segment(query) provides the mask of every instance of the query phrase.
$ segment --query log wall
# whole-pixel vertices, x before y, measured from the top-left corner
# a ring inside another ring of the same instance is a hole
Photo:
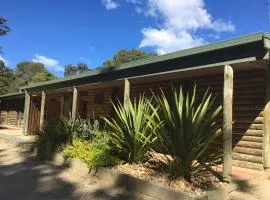
[[[115,99],[119,99],[121,102],[122,100],[121,91],[123,94],[123,89],[117,88],[105,88],[101,89],[92,89],[88,91],[82,92],[80,92],[79,109],[79,114],[82,118],[93,119],[98,119],[101,117],[109,117],[114,115],[113,110],[112,104],[111,102],[117,100]]]
[[[251,70],[253,71],[235,72],[234,82],[233,117],[234,124],[233,125],[233,166],[236,166],[261,170],[263,169],[262,149],[263,139],[263,112],[265,95],[264,78],[264,70]],[[192,88],[195,83],[197,87],[197,96],[198,98],[202,97],[207,88],[216,96],[216,105],[223,105],[223,73],[200,77],[195,77],[187,79],[164,81],[160,82],[141,84],[131,84],[131,98],[138,97],[143,94],[147,96],[151,95],[151,90],[158,94],[161,88],[166,92],[170,91],[172,85],[176,88],[182,86],[187,90]],[[213,148],[222,148],[222,137],[213,145]],[[216,122],[222,124],[222,112]]]
[[[233,165],[236,166],[262,170],[263,168],[262,148],[263,142],[263,112],[265,101],[265,79],[264,70],[252,70],[254,71],[241,72],[235,73],[234,94],[233,117],[234,115],[233,134]]]
[[[9,99],[3,100],[3,102],[0,108],[0,125],[12,126],[14,127],[21,128],[23,125],[23,112],[24,100],[20,98],[16,99]]]

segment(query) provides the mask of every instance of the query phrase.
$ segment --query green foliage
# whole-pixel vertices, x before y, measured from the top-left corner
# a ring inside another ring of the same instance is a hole
[[[118,119],[110,119],[104,118],[106,122],[110,128],[111,141],[114,146],[118,150],[120,158],[131,163],[134,162],[139,162],[143,160],[147,151],[149,150],[150,146],[154,143],[156,139],[155,135],[160,125],[155,121],[159,118],[155,109],[153,109],[152,102],[144,97],[140,97],[138,103],[135,98],[133,104],[130,99],[125,107],[119,102],[113,105],[117,118]]]
[[[62,152],[65,158],[66,157],[76,158],[84,162],[89,166],[91,166],[90,158],[91,148],[91,144],[90,142],[79,139],[74,139],[72,143],[72,145],[67,146]]]
[[[61,125],[61,127],[63,132],[66,132],[74,138],[79,138],[83,140],[92,140],[98,132],[99,130],[99,122],[96,120],[94,120],[93,125],[90,120],[87,120],[79,118],[73,119],[71,117],[69,118],[65,118],[61,120],[62,127]]]
[[[36,83],[34,82],[39,82],[48,81],[56,79],[56,76],[51,73],[47,71],[42,71],[44,72],[40,72],[36,74],[31,78],[31,82]]]
[[[112,152],[111,147],[109,144],[109,138],[105,135],[101,133],[100,133],[94,138],[91,144],[92,144],[91,150],[90,159],[91,166],[95,168],[102,167],[112,166],[117,164],[118,160],[115,156],[112,155]]]
[[[0,17],[0,36],[6,35],[10,30],[10,29],[7,25],[7,23],[6,25],[7,21],[5,17],[1,16]]]
[[[155,96],[160,106],[161,114],[164,125],[164,130],[158,134],[160,144],[162,145],[166,155],[171,155],[169,166],[171,170],[170,172],[173,177],[177,177],[181,176],[190,181],[191,176],[205,172],[205,170],[210,170],[211,166],[219,163],[222,156],[222,152],[218,150],[214,151],[210,149],[211,144],[222,132],[221,128],[215,122],[217,116],[221,110],[221,106],[216,107],[214,104],[214,99],[211,94],[207,91],[202,99],[196,99],[196,87],[193,88],[195,89],[191,92],[184,93],[182,88],[174,91],[172,96],[167,97],[162,91],[162,96]]]
[[[80,74],[85,72],[90,71],[90,70],[86,64],[82,63],[78,63],[77,66],[75,66],[71,64],[66,65],[65,68],[64,76],[75,75]]]
[[[18,63],[14,72],[14,78],[12,82],[9,86],[9,92],[13,92],[18,91],[19,87],[25,86],[26,85],[32,82],[39,82],[51,80],[56,79],[57,77],[45,69],[44,65],[42,63],[38,63],[29,61],[26,61]]]
[[[56,79],[56,77],[45,69],[44,64],[35,62],[25,61],[17,64],[16,68],[15,73],[16,78],[20,80],[20,86],[33,82],[33,78],[34,78],[34,82],[39,81],[44,81],[49,80]]]
[[[0,37],[6,35],[10,30],[10,29],[7,24],[7,19],[5,17],[1,16],[0,17]],[[0,53],[2,53],[1,48],[0,46]]]
[[[14,79],[13,71],[5,66],[4,62],[0,60],[0,94],[4,94],[8,92],[8,87],[9,89],[10,84]]]
[[[111,154],[111,149],[108,143],[109,142],[107,138],[101,133],[91,142],[78,139],[74,139],[72,145],[68,146],[64,149],[62,153],[66,157],[76,158],[86,163],[90,168],[94,167],[95,168],[101,167],[112,166],[117,164],[117,158]]]
[[[61,124],[59,121],[50,121],[45,124],[43,131],[38,131],[37,135],[38,134],[39,135],[37,143],[37,157],[40,159],[44,160],[48,159],[52,159],[54,155],[54,153],[68,143],[70,139],[70,137],[69,133],[65,132],[62,131]]]
[[[103,67],[109,67],[126,63],[134,61],[141,59],[148,58],[155,56],[157,55],[153,53],[150,53],[135,49],[129,50],[121,49],[113,56],[112,60],[107,60],[103,63]]]

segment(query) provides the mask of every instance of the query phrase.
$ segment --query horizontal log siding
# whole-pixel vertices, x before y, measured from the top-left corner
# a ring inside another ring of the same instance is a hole
[[[235,72],[234,82],[233,111],[233,165],[236,166],[261,170],[263,169],[262,161],[263,125],[263,111],[265,95],[264,88],[264,70],[251,70],[253,71]],[[215,105],[222,105],[223,101],[223,74],[216,74],[202,77],[195,77],[192,79],[186,79],[165,81],[145,84],[131,84],[131,98],[138,97],[143,94],[146,96],[151,96],[151,90],[156,93],[160,93],[160,87],[166,92],[170,91],[172,85],[176,88],[182,84],[185,89],[191,89],[196,82],[197,90],[197,97],[199,98],[203,97],[205,91],[209,88],[216,98]],[[222,148],[222,138],[220,137],[213,145],[213,149]],[[216,122],[222,125],[222,112]]]
[[[93,118],[97,119],[101,117],[110,117],[112,114],[112,106],[111,102],[112,94],[112,88],[106,88],[104,89],[92,89],[86,92],[82,92],[80,95],[79,110],[80,116],[83,116],[88,119],[93,119]],[[96,102],[95,99],[96,95],[103,96],[102,101],[103,102]],[[86,102],[86,110],[84,110],[83,106]]]
[[[17,126],[18,124],[18,120],[17,122],[18,118],[18,112],[16,111],[9,111],[7,117],[8,115],[7,120],[7,124],[11,126]]]
[[[0,125],[4,125],[16,127],[20,128],[23,124],[21,118],[22,120],[23,112],[24,100],[22,99],[13,99],[11,100],[5,100],[0,108]]]
[[[263,138],[263,112],[265,96],[264,70],[252,70],[254,71],[238,72],[235,73],[234,94],[233,117],[234,115],[233,134],[233,165],[236,166],[260,170],[264,169],[263,168],[262,150]]]
[[[7,111],[2,110],[1,112],[0,110],[0,125],[7,125]]]

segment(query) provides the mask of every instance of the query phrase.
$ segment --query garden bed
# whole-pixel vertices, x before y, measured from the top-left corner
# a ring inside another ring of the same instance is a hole
[[[198,200],[202,199],[205,200],[226,199],[227,194],[224,185],[214,182],[210,184],[206,182],[208,185],[203,188],[198,187],[198,183],[202,183],[202,181],[195,182],[192,184],[182,179],[178,179],[170,182],[168,178],[168,174],[157,171],[141,164],[121,164],[114,167],[100,168],[96,171],[92,170],[91,174],[107,181],[113,182],[117,187],[125,189],[130,192],[139,193],[145,194],[157,199],[163,200],[164,199]],[[65,160],[61,154],[57,154],[54,161],[59,164],[64,162],[64,165],[67,165],[73,169],[83,171],[86,176],[88,169],[86,164],[76,159],[69,158]]]
[[[112,181],[118,187],[125,189],[130,192],[139,193],[150,196],[156,199],[161,200],[168,199],[191,200],[217,200],[215,199],[223,200],[227,199],[228,194],[225,187],[222,185],[217,185],[220,187],[213,187],[209,190],[205,189],[201,189],[192,184],[188,183],[182,179],[175,180],[173,184],[168,185],[169,181],[167,177],[167,174],[163,174],[146,169],[139,165],[119,165],[112,168],[99,168],[95,174],[98,177],[107,181]],[[135,168],[139,167],[139,169]]]
[[[147,166],[143,164],[127,164],[129,163],[125,164],[118,165],[112,168],[113,171],[124,174],[127,174],[143,180],[147,181],[151,183],[157,184],[177,190],[189,193],[195,195],[202,195],[208,192],[206,191],[220,189],[218,188],[222,187],[222,183],[218,182],[214,177],[210,175],[207,177],[202,178],[192,179],[192,183],[189,182],[182,178],[179,178],[172,180],[169,179],[169,174],[152,169],[151,166]]]

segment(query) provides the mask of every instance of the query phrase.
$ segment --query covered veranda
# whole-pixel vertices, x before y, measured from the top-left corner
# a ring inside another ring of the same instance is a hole
[[[196,82],[198,89],[199,97],[209,86],[216,98],[217,104],[223,105],[223,113],[217,121],[223,126],[223,136],[220,141],[213,145],[213,148],[222,148],[224,153],[223,162],[223,175],[226,180],[230,181],[233,173],[232,166],[261,170],[270,168],[270,94],[269,52],[270,46],[268,34],[256,34],[204,46],[148,59],[125,64],[106,69],[98,69],[85,74],[27,86],[20,88],[25,96],[24,123],[23,134],[33,134],[36,128],[43,128],[45,120],[56,119],[71,113],[72,119],[80,116],[84,118],[90,118],[97,115],[103,115],[114,116],[109,102],[119,98],[125,104],[126,100],[142,94],[150,94],[150,89],[157,91],[161,88],[167,91],[171,89],[171,84],[177,87],[182,86],[189,90]]]

